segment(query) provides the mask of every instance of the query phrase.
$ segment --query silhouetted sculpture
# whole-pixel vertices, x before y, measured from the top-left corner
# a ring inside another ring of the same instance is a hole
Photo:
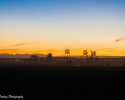
[[[88,55],[87,57],[88,52],[89,51],[85,50],[84,49],[83,54],[80,60],[81,60],[84,54],[86,57],[86,62],[88,57]]]
[[[47,60],[52,60],[53,57],[51,53],[50,52],[47,56]]]
[[[101,62],[97,56],[96,55],[96,51],[91,51],[91,58],[90,58],[92,62],[93,57],[94,55],[97,59],[96,58],[96,62],[97,60]]]
[[[67,61],[70,56],[70,52],[69,49],[65,49],[65,54],[64,59],[66,55],[67,57]]]

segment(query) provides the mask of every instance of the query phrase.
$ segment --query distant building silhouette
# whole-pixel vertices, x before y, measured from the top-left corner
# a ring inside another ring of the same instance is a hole
[[[31,55],[30,59],[34,60],[38,60],[39,57],[36,55]]]

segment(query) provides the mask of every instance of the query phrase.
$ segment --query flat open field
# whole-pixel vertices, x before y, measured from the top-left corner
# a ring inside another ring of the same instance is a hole
[[[85,60],[87,59],[77,59],[79,58],[75,59],[77,58],[73,59],[74,58],[70,59],[67,59],[69,60],[62,58],[55,58],[49,61],[45,60],[47,59],[41,60],[35,60],[27,59],[23,59],[17,58],[19,59],[14,59],[10,58],[12,59],[0,59],[0,65],[3,66],[14,66],[12,67],[16,66],[21,67],[21,68],[25,66],[30,66],[30,67],[35,65],[40,67],[45,66],[59,66],[57,67],[64,66],[69,66],[73,67],[74,66],[78,67],[91,66],[103,66],[116,67],[120,66],[118,67],[125,67],[125,60],[124,58],[120,59],[122,58],[106,58],[96,59],[92,59],[92,62],[91,59]]]
[[[30,62],[23,63],[21,62],[12,62],[1,65],[0,70],[0,95],[16,95],[20,96],[20,95],[24,96],[25,99],[30,100],[31,98],[35,98],[36,100],[49,99],[56,99],[61,100],[59,99],[68,100],[74,99],[78,100],[99,99],[103,100],[108,99],[117,99],[124,98],[125,88],[125,67],[115,66],[116,67],[102,66],[81,66],[83,67],[75,66],[51,66],[53,65],[45,66],[39,66],[38,62],[36,61],[38,63]],[[19,63],[23,64],[20,67]],[[0,63],[3,64],[3,63],[4,62]]]
[[[27,100],[31,98],[36,98],[37,100],[46,99],[53,99],[51,98],[58,99],[78,99],[87,100],[88,98],[95,99],[106,99],[110,98],[115,99],[118,95],[120,99],[124,97],[125,89],[125,60],[123,59],[98,59],[100,60],[95,59],[91,60],[81,59],[72,59],[68,60],[64,59],[54,59],[50,61],[45,60],[39,61],[32,60],[26,59],[0,59],[0,95],[23,95]]]

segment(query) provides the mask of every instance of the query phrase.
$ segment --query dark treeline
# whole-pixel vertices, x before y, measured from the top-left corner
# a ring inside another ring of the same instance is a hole
[[[0,54],[0,58],[30,58],[31,55],[36,55],[40,57],[46,57],[46,55],[44,54]]]

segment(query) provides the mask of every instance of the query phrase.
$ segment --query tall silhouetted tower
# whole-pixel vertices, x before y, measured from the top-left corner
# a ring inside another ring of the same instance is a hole
[[[67,56],[67,60],[70,56],[70,50],[69,49],[65,49],[65,54],[64,59],[66,55]]]

